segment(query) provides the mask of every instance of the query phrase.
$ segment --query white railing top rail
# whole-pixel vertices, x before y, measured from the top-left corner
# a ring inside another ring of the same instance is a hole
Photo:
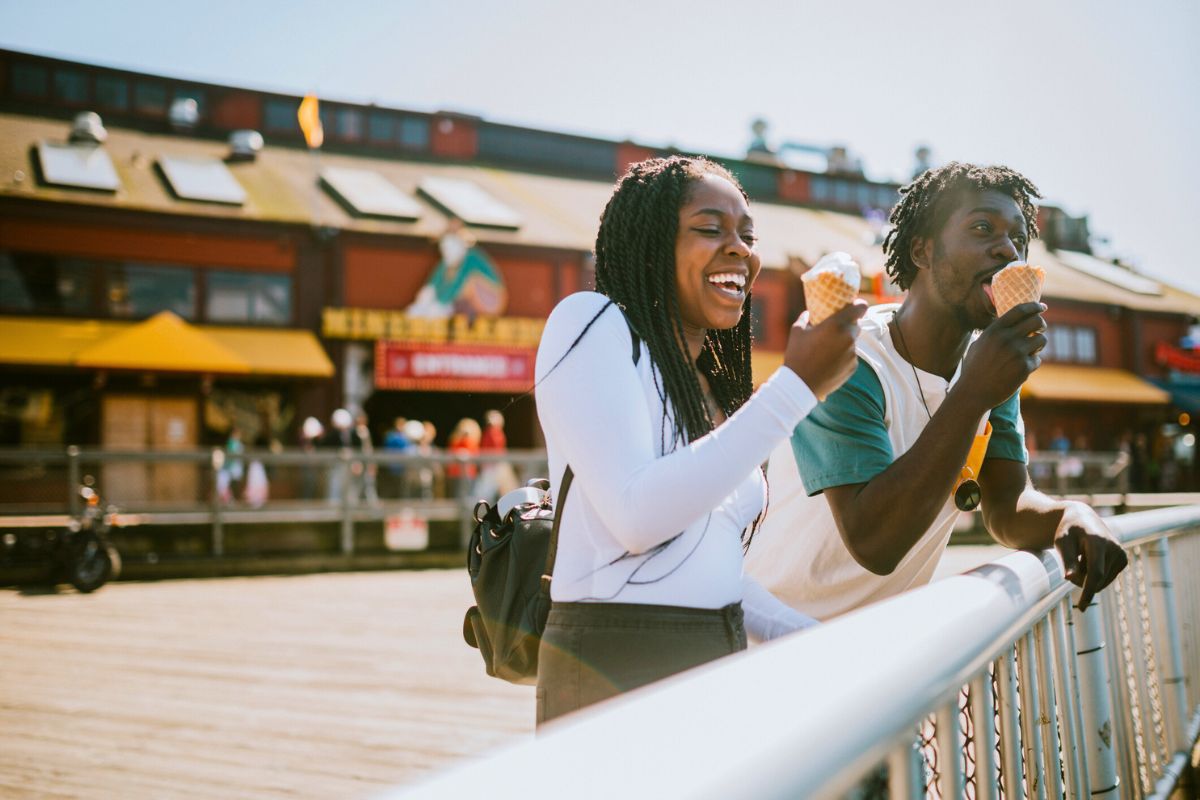
[[[453,798],[472,797],[573,798],[652,797],[725,798],[835,797],[853,787],[863,771],[883,758],[931,709],[954,698],[960,687],[1073,588],[1064,581],[1056,552],[1038,554],[1015,552],[960,576],[949,578],[843,617],[800,636],[786,638],[633,693],[544,730],[541,735],[413,787],[396,789],[386,797]],[[1200,524],[1200,505],[1130,514],[1109,519],[1124,544],[1133,545],[1154,536]]]

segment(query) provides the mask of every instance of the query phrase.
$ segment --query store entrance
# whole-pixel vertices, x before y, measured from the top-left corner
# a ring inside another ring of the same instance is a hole
[[[103,397],[101,443],[105,449],[143,451],[189,450],[197,446],[197,404],[194,398],[169,396],[108,394]],[[118,504],[139,504],[197,502],[198,480],[197,467],[194,463],[160,462],[154,463],[118,462],[104,465],[101,489],[104,498]]]
[[[380,442],[391,427],[396,416],[432,422],[437,430],[436,446],[445,447],[449,435],[461,418],[471,418],[483,425],[485,411],[498,409],[505,417],[505,431],[509,447],[516,449],[539,448],[545,445],[536,418],[535,406],[532,395],[524,395],[514,403],[512,394],[390,391],[377,390],[367,400],[364,405],[375,441]]]

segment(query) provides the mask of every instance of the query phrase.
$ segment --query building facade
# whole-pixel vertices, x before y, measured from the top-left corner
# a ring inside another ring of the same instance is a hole
[[[456,421],[498,407],[508,415],[510,446],[535,447],[541,442],[531,398],[533,356],[544,319],[561,297],[592,285],[590,248],[614,179],[631,162],[664,152],[639,145],[496,124],[476,117],[321,101],[324,146],[309,151],[296,118],[301,98],[0,51],[0,445],[186,448],[219,443],[236,424],[248,439],[294,443],[300,420],[344,406],[367,411],[377,437],[398,417],[431,420],[442,444]],[[1093,449],[1115,449],[1128,434],[1157,434],[1195,408],[1177,367],[1164,366],[1164,346],[1184,352],[1200,299],[1090,255],[1078,221],[1046,207],[1033,259],[1046,266],[1051,341],[1046,364],[1024,390],[1026,422],[1038,447],[1061,437]],[[898,297],[882,270],[883,223],[898,188],[832,164],[824,172],[795,171],[760,147],[745,160],[723,159],[753,199],[764,270],[755,288],[756,374],[763,375],[780,362],[788,328],[804,304],[799,275],[830,250],[848,251],[864,266],[864,296],[877,301]]]

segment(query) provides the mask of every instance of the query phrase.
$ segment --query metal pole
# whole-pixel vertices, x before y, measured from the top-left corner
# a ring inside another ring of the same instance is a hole
[[[942,705],[936,713],[936,735],[939,754],[939,783],[942,798],[955,798],[964,796],[964,774],[957,700],[953,700]]]
[[[997,764],[996,760],[995,709],[992,699],[991,682],[987,670],[970,682],[970,694],[973,725],[975,760],[975,800],[995,800],[999,797]]]
[[[998,698],[1001,727],[1001,753],[1004,769],[1004,795],[1007,800],[1020,800],[1026,796],[1022,783],[1023,772],[1021,738],[1017,712],[1018,694],[1016,675],[1015,648],[1009,646],[996,662]]]
[[[1068,797],[1088,797],[1091,793],[1086,781],[1086,769],[1083,762],[1082,721],[1079,713],[1076,680],[1073,667],[1074,651],[1070,646],[1065,619],[1069,613],[1065,599],[1052,610],[1050,620],[1053,627],[1054,679],[1055,694],[1059,701],[1064,734],[1063,747],[1068,783]]]
[[[1039,800],[1047,800],[1045,768],[1043,762],[1043,738],[1041,732],[1041,703],[1038,682],[1034,640],[1032,630],[1027,630],[1025,634],[1017,640],[1017,657],[1020,681],[1020,701],[1022,740],[1029,794]]]
[[[1085,758],[1092,798],[1119,798],[1116,757],[1112,746],[1113,720],[1111,701],[1111,687],[1104,634],[1104,611],[1099,603],[1094,600],[1082,613],[1073,607],[1071,612],[1076,638],[1076,659],[1078,670],[1078,684],[1086,694],[1080,699],[1084,726]],[[1072,593],[1074,602],[1078,603],[1081,592],[1077,590]]]
[[[213,557],[220,557],[224,555],[223,519],[223,505],[219,490],[219,474],[224,465],[225,454],[223,450],[213,448],[210,461],[212,490],[210,498],[212,522],[212,543],[211,548]]]
[[[923,777],[921,773],[923,762],[911,738],[906,736],[905,742],[892,749],[887,759],[888,773],[888,797],[897,800],[923,800],[925,794]]]
[[[351,486],[352,482],[351,465],[351,454],[349,448],[342,448],[339,453],[339,462],[338,467],[341,471],[342,480],[341,505],[341,552],[345,555],[352,555],[354,551],[354,525],[351,513]]]
[[[1054,652],[1051,646],[1049,620],[1044,618],[1035,625],[1035,654],[1040,692],[1038,715],[1039,725],[1045,727],[1043,756],[1049,784],[1049,795],[1054,798],[1063,798],[1063,765],[1059,754],[1065,752],[1060,746],[1060,733],[1058,715],[1056,709],[1061,703],[1054,681],[1057,671],[1052,663]]]
[[[81,480],[81,467],[79,461],[80,451],[78,446],[72,445],[67,448],[68,495],[67,502],[69,514],[74,518],[78,518],[82,511],[80,492]]]
[[[1161,613],[1155,615],[1155,634],[1158,639],[1165,663],[1160,666],[1164,673],[1162,680],[1170,696],[1163,699],[1168,726],[1168,737],[1172,751],[1191,744],[1185,740],[1188,712],[1181,645],[1182,631],[1178,622],[1168,540],[1165,535],[1147,547],[1150,589],[1158,604]]]

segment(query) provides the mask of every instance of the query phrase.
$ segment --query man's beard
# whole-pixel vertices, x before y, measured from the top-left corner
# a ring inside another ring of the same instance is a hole
[[[993,317],[980,314],[973,317],[968,309],[968,302],[971,293],[976,287],[972,281],[958,299],[954,295],[954,287],[947,284],[944,278],[944,271],[937,268],[937,265],[944,263],[944,256],[940,243],[935,242],[933,260],[933,267],[930,271],[935,290],[943,302],[953,313],[956,321],[962,329],[972,331],[981,330],[991,323]]]

